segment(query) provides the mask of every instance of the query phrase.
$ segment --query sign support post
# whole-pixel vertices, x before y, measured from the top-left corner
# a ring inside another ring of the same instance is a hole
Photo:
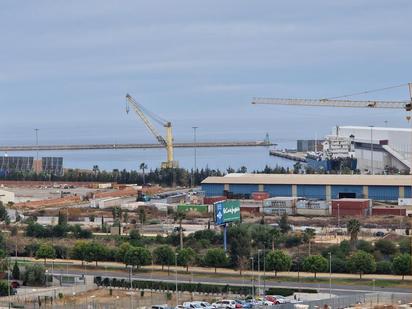
[[[224,250],[226,253],[227,249],[227,225],[225,222],[224,227]]]

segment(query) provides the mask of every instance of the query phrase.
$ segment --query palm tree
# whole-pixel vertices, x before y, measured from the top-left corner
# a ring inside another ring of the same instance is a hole
[[[177,222],[178,220],[179,224],[179,228],[180,244],[180,249],[183,249],[183,235],[182,220],[186,218],[186,214],[182,212],[179,211],[175,213],[174,217],[174,221]]]
[[[145,184],[145,170],[149,167],[143,162],[142,162],[139,167],[140,170],[142,170],[143,184]]]
[[[358,238],[358,235],[360,231],[361,227],[360,223],[359,221],[355,219],[351,219],[347,224],[347,230],[350,235],[350,240],[352,247],[354,247]]]

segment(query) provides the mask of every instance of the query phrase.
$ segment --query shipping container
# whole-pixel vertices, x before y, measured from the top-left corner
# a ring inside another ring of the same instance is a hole
[[[336,208],[332,208],[332,216],[338,217],[337,216],[341,217],[346,216],[366,216],[368,213],[368,209],[360,209],[362,208],[354,209],[344,209],[346,208],[340,209]]]
[[[412,198],[399,198],[398,201],[398,205],[401,206],[411,206],[412,204]]]
[[[257,206],[258,207],[254,206],[240,206],[240,210],[242,214],[242,212],[253,214],[257,214],[261,212],[261,207]]]
[[[181,205],[177,205],[177,211],[180,212],[185,212],[194,211],[203,213],[207,213],[208,211],[208,205],[203,205],[185,204],[179,204]]]
[[[396,207],[373,207],[372,210],[372,215],[376,216],[385,215],[402,216],[406,216],[406,208]]]
[[[253,200],[261,201],[269,198],[270,196],[268,192],[253,192],[252,195],[251,194]]]
[[[297,215],[308,216],[329,216],[329,208],[325,209],[326,208],[298,208],[296,209],[296,213]]]
[[[99,183],[98,186],[99,189],[111,189],[112,187],[112,183]]]
[[[263,206],[265,207],[278,208],[292,208],[296,207],[296,202],[302,198],[292,197],[273,197],[271,198],[265,199],[263,202]]]
[[[299,200],[296,202],[296,206],[297,208],[308,209],[329,209],[329,204],[327,201],[321,200]]]
[[[285,213],[289,215],[293,215],[293,208],[263,208],[263,213],[269,215],[276,215],[280,216],[284,214]]]
[[[344,199],[338,199],[332,200],[332,209],[336,208],[345,209],[366,209],[371,208],[372,202],[370,199],[354,199],[346,198]]]
[[[211,197],[204,197],[204,201],[203,199],[204,204],[211,205],[215,203],[215,202],[227,200],[228,199],[224,196],[213,196]]]
[[[122,202],[122,199],[118,197],[114,198],[104,199],[96,201],[96,206],[101,209],[114,207],[121,206]]]

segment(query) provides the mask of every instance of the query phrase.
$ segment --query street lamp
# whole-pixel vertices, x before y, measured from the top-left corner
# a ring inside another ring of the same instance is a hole
[[[331,256],[331,252],[327,253],[329,254],[329,297],[331,301],[332,298],[331,290],[332,274],[332,269]]]
[[[193,131],[193,135],[194,153],[194,167],[192,173],[192,187],[196,186],[195,185],[195,173],[197,169],[197,135],[196,135],[198,127],[196,126],[194,126],[192,127]]]
[[[178,282],[177,265],[177,258],[178,254],[176,252],[175,255],[175,277],[176,293],[176,308],[179,304],[178,287]]]
[[[252,275],[252,294],[254,298],[255,296],[254,280],[254,257],[252,257],[254,256],[250,257],[251,261]]]
[[[373,148],[373,127],[375,126],[369,126],[371,129],[370,136],[370,140],[371,146],[370,144],[371,158],[371,174],[374,175],[374,170],[373,153],[374,149]]]
[[[258,250],[258,296],[262,295],[261,294],[261,282],[260,278],[261,280],[260,271],[260,252],[263,250],[259,249]]]

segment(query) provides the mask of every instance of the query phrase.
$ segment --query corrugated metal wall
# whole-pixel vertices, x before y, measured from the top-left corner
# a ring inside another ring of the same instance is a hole
[[[368,192],[368,196],[370,199],[377,200],[397,200],[399,197],[399,187],[397,186],[369,186]]]
[[[332,186],[331,187],[331,197],[332,199],[336,199],[339,198],[339,193],[354,193],[356,194],[356,198],[363,198],[363,186],[340,185],[334,185]]]
[[[408,187],[404,187],[404,194],[405,196],[403,197],[408,198],[412,198],[412,193],[411,195],[412,189],[409,185]]]
[[[257,192],[258,190],[258,185],[256,184],[230,184],[229,187],[229,191],[234,193],[235,194],[250,194],[253,192]]]
[[[283,196],[292,196],[292,185],[264,185],[264,191],[269,193],[270,197]]]
[[[298,185],[297,188],[297,193],[298,197],[314,198],[323,200],[326,199],[326,186],[324,185]]]
[[[222,196],[223,194],[224,189],[224,185],[222,184],[202,184],[202,191],[204,191],[206,196]]]

